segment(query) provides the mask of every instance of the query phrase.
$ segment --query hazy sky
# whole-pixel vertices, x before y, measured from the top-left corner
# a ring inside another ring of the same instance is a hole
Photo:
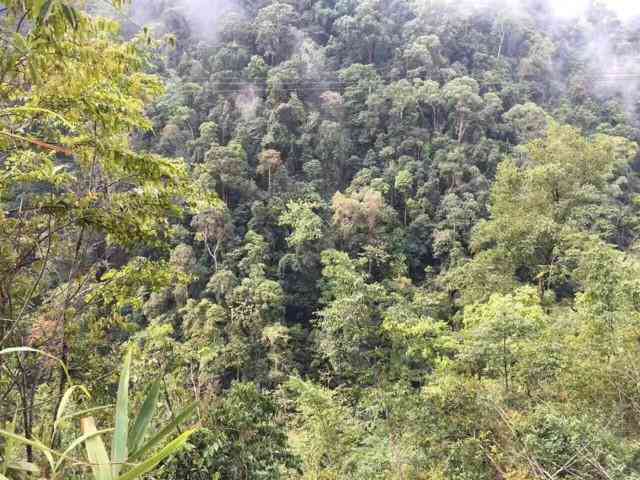
[[[589,2],[589,0],[554,0],[553,4],[557,14],[561,16],[568,17],[580,16],[580,15],[585,9]],[[600,0],[600,2],[608,6],[616,12],[620,16],[624,18],[636,15],[640,15],[640,0]]]

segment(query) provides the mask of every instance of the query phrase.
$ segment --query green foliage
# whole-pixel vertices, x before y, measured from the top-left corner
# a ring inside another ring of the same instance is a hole
[[[292,201],[288,203],[287,210],[281,217],[279,223],[284,226],[288,226],[292,229],[292,233],[287,239],[288,244],[293,247],[298,251],[302,249],[308,242],[313,242],[322,238],[322,219],[312,210],[319,207],[313,203],[305,203]]]
[[[550,1],[529,0],[472,5],[443,1],[383,0],[242,0],[209,16],[179,0],[122,2],[0,1],[0,410],[0,420],[9,441],[1,443],[0,475],[11,478],[90,478],[92,472],[76,453],[88,445],[96,476],[131,478],[159,465],[153,478],[423,480],[638,479],[640,433],[640,305],[638,127],[633,67],[640,44],[636,25],[595,2],[578,22],[554,18]],[[133,347],[129,380],[150,385],[146,392],[117,385],[117,360],[124,344]],[[190,431],[161,447],[194,408],[203,427],[176,453]],[[113,433],[98,431],[113,404],[118,412]],[[75,417],[91,417],[77,436]]]
[[[250,383],[235,383],[221,402],[211,407],[208,413],[211,419],[212,430],[203,429],[192,436],[184,452],[175,456],[161,468],[158,479],[178,479],[187,477],[195,480],[215,478],[234,479],[273,479],[286,478],[286,472],[297,467],[296,457],[288,452],[286,434],[283,425],[278,417],[279,407],[273,398],[267,394],[259,392],[255,385]]]
[[[293,446],[304,462],[304,478],[314,479],[327,478],[338,478],[343,475],[347,475],[352,468],[352,456],[360,435],[360,426],[353,419],[347,407],[343,405],[333,391],[293,377],[289,382],[287,386],[295,397],[295,404],[298,413],[294,424],[296,428],[293,435]]]

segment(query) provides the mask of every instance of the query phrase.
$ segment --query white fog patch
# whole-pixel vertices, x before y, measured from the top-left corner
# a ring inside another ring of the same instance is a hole
[[[185,13],[193,30],[201,37],[206,38],[213,38],[218,33],[221,22],[225,17],[231,13],[236,13],[243,14],[244,12],[239,3],[234,0],[178,0],[177,3],[185,6]]]
[[[261,100],[256,91],[255,87],[252,85],[247,85],[235,96],[235,105],[244,120],[247,121],[255,117],[256,112],[261,102]]]
[[[550,3],[554,13],[560,17],[569,18],[575,18],[584,16],[591,4],[599,4],[605,6],[614,12],[623,19],[640,15],[640,0],[570,0],[563,1],[559,0],[554,0]]]

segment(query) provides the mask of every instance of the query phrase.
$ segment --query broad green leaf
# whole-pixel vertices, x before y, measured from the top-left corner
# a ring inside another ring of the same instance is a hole
[[[160,384],[157,380],[151,386],[130,433],[129,442],[129,451],[136,451],[142,442],[151,420],[157,404],[160,392]]]
[[[129,389],[130,369],[132,353],[132,349],[130,348],[126,352],[124,363],[122,368],[117,396],[115,418],[115,429],[113,437],[111,454],[112,462],[112,473],[114,478],[118,476],[121,466],[127,461],[128,445],[127,439],[128,435],[128,397]]]
[[[193,429],[185,432],[172,441],[159,451],[126,473],[117,478],[116,480],[132,480],[136,479],[150,471],[166,458],[180,450],[185,444],[189,438],[197,429]]]
[[[111,465],[104,443],[100,435],[89,435],[98,432],[93,417],[85,417],[80,420],[81,431],[83,435],[88,435],[84,442],[88,460],[93,472],[95,480],[112,480]]]
[[[193,402],[175,417],[176,418],[148,441],[138,450],[132,452],[130,456],[132,460],[138,459],[147,452],[149,451],[165,437],[171,433],[175,429],[193,413],[197,405],[197,402]]]

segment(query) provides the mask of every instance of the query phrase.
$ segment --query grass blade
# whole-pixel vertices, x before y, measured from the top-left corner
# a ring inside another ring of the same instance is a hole
[[[118,475],[121,467],[127,460],[128,444],[127,440],[128,436],[128,397],[129,389],[130,369],[132,353],[132,349],[128,348],[121,372],[116,404],[115,421],[115,429],[113,437],[111,459],[112,457],[112,474],[115,479]]]
[[[4,430],[0,429],[0,435],[5,437],[16,441],[22,444],[31,446],[41,452],[46,458],[52,470],[54,467],[54,462],[53,455],[54,451],[35,439],[28,439],[20,435]]]
[[[138,449],[142,442],[151,420],[157,404],[160,392],[160,383],[157,381],[152,384],[140,410],[130,434],[129,443],[129,451],[134,451]]]
[[[178,451],[184,446],[188,439],[197,429],[193,429],[185,432],[172,441],[159,451],[144,461],[121,476],[116,478],[119,480],[134,480],[147,473],[154,468],[167,457]]]
[[[93,417],[83,417],[80,422],[82,435],[88,437],[84,442],[88,460],[91,466],[95,480],[112,480],[111,470],[111,466],[105,445],[100,435],[90,435],[98,432]]]

